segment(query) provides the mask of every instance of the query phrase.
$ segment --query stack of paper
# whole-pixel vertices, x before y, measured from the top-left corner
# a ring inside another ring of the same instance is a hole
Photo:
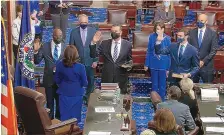
[[[224,127],[206,127],[206,132],[220,133],[224,133]]]
[[[205,123],[224,123],[224,118],[216,117],[201,117],[202,122]]]
[[[202,88],[201,91],[201,99],[205,101],[219,101],[219,96],[218,89],[217,88],[205,89]]]
[[[119,88],[118,83],[101,83],[101,90],[114,90],[118,88]]]
[[[111,135],[111,132],[106,132],[94,131],[90,131],[88,135]]]
[[[95,108],[95,112],[100,113],[108,113],[115,112],[115,111],[114,107],[106,106],[99,106]]]

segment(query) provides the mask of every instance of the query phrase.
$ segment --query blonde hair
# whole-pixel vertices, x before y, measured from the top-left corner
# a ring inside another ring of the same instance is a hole
[[[162,109],[158,109],[155,114],[154,119],[155,124],[156,128],[159,132],[168,133],[174,131],[176,131],[176,123],[175,118],[173,114],[169,109],[161,108]]]
[[[190,99],[195,99],[194,91],[193,90],[193,85],[194,87],[193,81],[189,78],[183,78],[180,82],[180,86],[182,91],[185,93],[186,93],[192,98]]]
[[[147,129],[143,131],[143,133],[142,131],[140,135],[156,135],[156,134],[153,130]]]

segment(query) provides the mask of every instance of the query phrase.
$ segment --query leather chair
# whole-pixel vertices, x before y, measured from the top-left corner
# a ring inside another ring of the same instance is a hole
[[[188,132],[187,131],[187,135],[197,135],[198,131],[199,131],[199,127],[195,126],[197,127],[193,130]],[[154,121],[150,121],[148,124],[148,128],[151,129],[156,130],[156,127]],[[184,135],[184,133],[182,129],[182,126],[177,125],[177,134],[180,135]]]
[[[150,32],[146,31],[142,31],[138,32],[134,31],[136,32],[133,32],[133,48],[136,49],[140,48],[147,49],[147,48],[149,37]]]
[[[26,134],[32,134],[53,135],[65,135],[63,134],[81,135],[82,133],[79,128],[76,124],[77,119],[73,118],[62,122],[60,120],[56,119],[50,120],[49,115],[43,106],[47,103],[46,102],[44,95],[38,92],[31,89],[19,86],[17,87],[16,87],[14,91],[15,95],[15,101],[18,113],[19,113],[23,123],[25,130]]]
[[[127,24],[127,10],[108,10],[108,23],[111,24],[118,24],[122,25],[123,24]]]

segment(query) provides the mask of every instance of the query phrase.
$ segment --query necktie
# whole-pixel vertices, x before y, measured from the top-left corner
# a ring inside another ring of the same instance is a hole
[[[82,33],[82,38],[81,36],[82,40],[83,46],[85,46],[85,42],[86,40],[85,35],[86,37],[85,33],[85,30],[83,30]]]
[[[183,55],[184,47],[184,45],[181,45],[179,52],[179,58],[180,60]]]
[[[53,57],[55,63],[58,59],[58,49],[56,44],[55,46],[54,51],[53,55],[54,53]]]
[[[199,35],[198,39],[199,49],[201,47],[202,39],[202,31],[201,29]]]
[[[113,57],[113,61],[115,62],[118,56],[118,43],[116,41],[115,43]]]

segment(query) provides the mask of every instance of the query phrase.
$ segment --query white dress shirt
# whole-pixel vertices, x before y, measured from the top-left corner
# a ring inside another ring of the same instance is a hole
[[[20,30],[21,22],[21,18],[17,17],[14,21],[13,19],[12,30],[12,39],[13,37],[12,42],[14,45],[18,45]]]
[[[187,41],[185,44],[181,44],[179,45],[178,54],[178,58],[179,56],[181,45],[184,45],[183,50],[183,55],[184,53],[184,52],[188,43]]]
[[[118,48],[117,55],[117,59],[119,57],[121,46],[121,39],[120,39],[117,44]],[[111,53],[112,58],[113,57],[115,44],[115,40],[112,40]]]
[[[199,40],[200,31],[202,30],[202,41],[203,39],[204,35],[206,28],[207,27],[202,28],[200,29],[199,27],[198,29],[198,38]]]
[[[51,44],[51,48],[52,56],[54,56],[54,50],[56,45],[54,41],[52,40]],[[57,44],[58,54],[58,59],[60,57],[61,53],[61,43],[59,44]]]

